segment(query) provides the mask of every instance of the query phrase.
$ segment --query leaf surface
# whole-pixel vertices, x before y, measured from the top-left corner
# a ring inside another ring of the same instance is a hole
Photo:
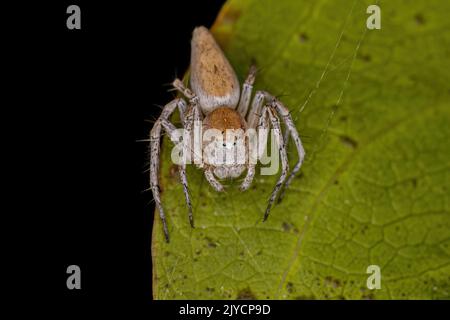
[[[280,204],[275,205],[267,222],[261,222],[268,198],[278,176],[261,176],[258,170],[251,190],[241,193],[236,182],[226,181],[227,193],[217,193],[207,184],[200,170],[189,166],[188,177],[192,196],[196,229],[190,227],[183,193],[176,169],[170,159],[172,144],[164,138],[161,172],[162,198],[168,220],[171,242],[165,243],[159,216],[155,214],[152,244],[154,298],[162,299],[448,299],[450,292],[450,39],[450,3],[443,1],[381,1],[381,30],[366,29],[367,9],[372,1],[232,0],[226,3],[212,29],[242,82],[252,61],[260,68],[255,87],[279,96],[292,113],[306,151],[306,161]],[[366,285],[368,265],[378,265],[381,270],[381,290],[369,290]],[[288,149],[291,167],[297,158],[292,144]]]

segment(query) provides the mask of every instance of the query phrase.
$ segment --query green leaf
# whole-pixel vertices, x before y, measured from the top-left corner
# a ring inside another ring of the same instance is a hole
[[[200,170],[189,166],[188,177],[192,196],[196,229],[190,229],[183,193],[176,170],[170,159],[171,143],[165,138],[161,174],[162,199],[167,212],[171,243],[165,243],[159,216],[155,214],[152,255],[153,259],[154,295],[156,299],[395,299],[448,299],[450,292],[450,46],[450,3],[443,1],[381,1],[381,30],[366,29],[367,8],[374,1],[232,0],[225,5],[213,29],[216,36],[242,81],[252,60],[261,68],[255,87],[278,95],[291,112],[306,149],[306,161],[281,202],[273,208],[268,221],[261,222],[268,198],[278,176],[261,176],[258,171],[251,190],[240,193],[237,182],[227,182],[227,193],[216,193],[207,183]],[[368,265],[378,265],[381,269],[381,290],[369,290],[366,285]],[[292,144],[288,150],[291,167],[297,158]]]

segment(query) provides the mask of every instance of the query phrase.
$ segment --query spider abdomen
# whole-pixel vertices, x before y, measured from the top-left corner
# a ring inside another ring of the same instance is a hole
[[[213,37],[209,30],[204,27],[199,27],[194,30],[191,45],[191,67],[190,84],[193,91],[199,98],[200,106],[204,114],[208,114],[218,107],[224,106],[234,109],[239,101],[240,91],[238,79],[232,67]]]

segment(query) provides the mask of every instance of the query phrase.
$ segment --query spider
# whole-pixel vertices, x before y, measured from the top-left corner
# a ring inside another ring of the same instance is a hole
[[[164,106],[150,133],[150,187],[163,224],[166,241],[169,242],[169,235],[164,212],[161,202],[158,178],[160,151],[160,139],[163,129],[174,143],[181,140],[176,134],[177,127],[168,120],[177,108],[179,110],[181,122],[187,137],[192,136],[195,121],[201,121],[203,129],[215,129],[224,134],[226,130],[268,129],[271,124],[280,154],[282,167],[281,174],[270,196],[263,220],[267,219],[271,208],[282,186],[287,187],[302,165],[305,154],[299,135],[288,110],[277,98],[265,91],[256,91],[252,101],[251,96],[256,73],[255,65],[251,66],[240,95],[240,85],[235,72],[219,46],[208,29],[202,26],[194,29],[191,44],[190,81],[191,90],[185,86],[181,80],[175,79],[172,85],[178,91],[187,99],[176,98]],[[203,169],[207,181],[218,192],[224,191],[224,187],[219,180],[229,178],[233,179],[238,177],[247,169],[246,175],[240,187],[242,191],[247,190],[251,184],[255,174],[255,164],[248,161],[244,163],[217,163],[206,159],[196,166]],[[194,223],[186,173],[186,162],[179,165],[179,172],[187,206],[190,224],[194,228]],[[289,168],[286,149],[288,140],[291,135],[298,153],[299,159],[288,178]],[[222,147],[234,150],[236,143],[225,139],[226,143],[215,145],[217,149]],[[281,134],[280,117],[283,121],[285,126],[284,136]],[[193,152],[186,143],[183,147],[183,152]]]

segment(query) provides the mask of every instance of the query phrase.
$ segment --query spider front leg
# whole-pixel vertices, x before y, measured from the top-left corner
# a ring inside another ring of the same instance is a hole
[[[243,191],[247,190],[250,186],[253,180],[255,173],[255,164],[249,163],[247,170],[247,173],[240,187],[240,190]]]
[[[263,115],[261,111],[262,106],[264,101],[264,93],[261,91],[257,91],[253,99],[250,110],[247,117],[247,123],[248,129],[256,129],[263,126],[267,121]],[[255,172],[256,161],[250,161],[250,148],[249,151],[249,161],[246,176],[240,187],[240,190],[243,191],[247,190],[250,186],[254,178]],[[249,140],[249,145],[254,142]]]
[[[183,138],[183,150],[184,160],[186,155],[194,156],[194,163],[197,163],[201,157],[196,151],[196,147],[191,148],[192,145],[191,140],[193,131],[197,125],[201,124],[202,115],[198,103],[198,97],[190,89],[185,87],[183,83],[180,79],[174,79],[173,84],[174,88],[181,92],[185,97],[189,99],[190,104],[186,111],[182,116],[182,121],[185,131]],[[190,199],[188,186],[186,172],[186,161],[182,161],[180,168],[180,176],[185,196],[189,211],[188,213],[191,226],[194,229],[194,224],[191,201]]]
[[[151,154],[150,169],[150,185],[156,205],[158,209],[160,217],[163,223],[164,234],[167,242],[169,242],[169,235],[165,216],[160,197],[160,190],[158,180],[160,149],[160,139],[163,129],[167,132],[173,143],[178,143],[179,137],[176,133],[176,128],[168,119],[178,106],[181,116],[182,122],[185,123],[184,114],[187,105],[183,99],[176,99],[165,105],[160,116],[155,123],[150,134],[150,150]],[[180,176],[185,194],[189,212],[189,218],[192,226],[193,226],[192,207],[188,191],[187,181],[185,171],[182,167],[180,170]]]
[[[191,145],[192,130],[193,132],[194,126],[200,123],[200,113],[196,105],[190,105],[187,110],[184,116],[184,124],[183,147],[182,151],[183,155],[183,160],[180,165],[180,178],[182,183],[186,201],[188,208],[188,214],[191,227],[194,228],[194,222],[192,210],[192,206],[190,198],[187,179],[186,172],[186,155],[190,156],[194,155],[194,163],[198,157],[195,151],[195,146],[192,150]]]
[[[283,197],[285,192],[295,176],[295,175],[300,169],[305,157],[305,153],[300,137],[290,114],[289,110],[279,101],[272,96],[272,104],[276,111],[282,118],[286,126],[285,136],[292,136],[298,153],[299,159],[294,167],[285,183],[282,191],[279,197],[279,201],[281,201]],[[286,149],[287,147],[287,139],[285,142]]]
[[[223,192],[224,191],[224,187],[223,186],[215,177],[213,173],[213,171],[211,167],[207,167],[204,172],[204,174],[208,182],[215,190],[219,192]]]
[[[273,190],[268,203],[264,216],[263,221],[266,221],[268,217],[273,203],[276,198],[279,191],[286,179],[289,168],[286,149],[283,140],[281,128],[279,119],[273,106],[264,106],[263,111],[262,117],[269,116],[270,122],[273,128],[274,137],[277,144],[280,155],[282,167],[281,174]],[[262,124],[266,123],[264,117],[260,122]]]
[[[245,118],[248,108],[250,104],[251,96],[253,88],[253,84],[255,80],[256,73],[257,71],[256,66],[252,65],[249,70],[247,77],[242,87],[242,91],[237,111]]]

